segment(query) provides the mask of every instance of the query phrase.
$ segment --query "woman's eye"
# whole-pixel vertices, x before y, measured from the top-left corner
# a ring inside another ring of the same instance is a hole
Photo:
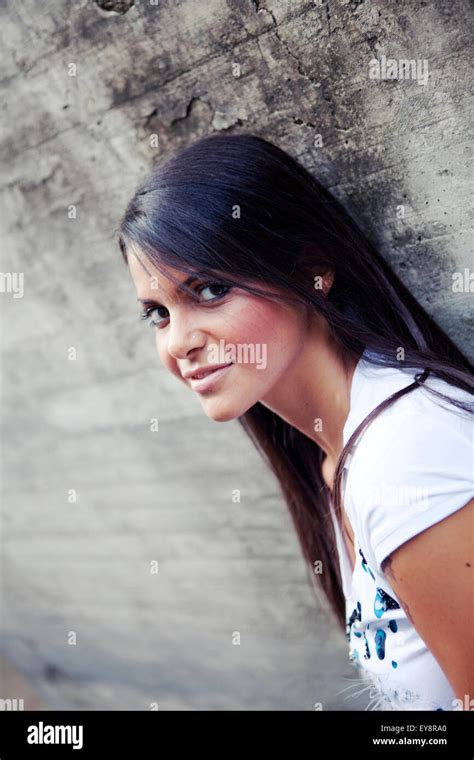
[[[167,310],[163,307],[155,307],[147,310],[147,311],[140,315],[140,319],[144,320],[148,322],[150,326],[155,327],[153,326],[158,326],[167,318],[159,313]],[[158,318],[151,318],[154,314],[158,315]]]
[[[145,312],[140,315],[140,319],[148,322],[151,327],[158,327],[170,317],[166,308],[162,306],[159,307],[149,307]],[[231,287],[218,282],[207,282],[197,287],[196,292],[200,295],[205,291],[219,291],[208,297],[203,297],[202,301],[211,301],[216,300],[224,296],[230,291]]]
[[[213,300],[217,298],[221,297],[227,293],[230,289],[230,287],[218,282],[210,282],[202,285],[197,288],[197,292],[201,295],[205,290],[216,290],[220,292],[209,298],[205,298],[202,300]]]

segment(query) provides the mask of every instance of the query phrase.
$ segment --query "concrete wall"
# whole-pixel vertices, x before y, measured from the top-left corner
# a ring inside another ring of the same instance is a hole
[[[132,191],[156,159],[216,130],[247,131],[264,135],[298,157],[362,219],[389,260],[426,307],[465,351],[472,322],[467,289],[452,291],[453,274],[469,266],[468,169],[468,84],[467,1],[312,2],[193,0],[150,2],[4,0],[1,23],[4,34],[1,81],[1,272],[24,274],[24,287],[2,291],[1,367],[2,463],[0,652],[51,709],[148,709],[153,701],[162,709],[312,709],[317,701],[326,709],[360,709],[368,700],[344,698],[358,690],[343,636],[335,630],[330,615],[313,603],[297,542],[277,486],[235,421],[222,426],[204,418],[199,401],[163,372],[155,355],[151,332],[138,322],[134,290],[115,243],[114,231]],[[369,60],[383,56],[428,62],[429,79],[369,79]],[[20,698],[18,682],[4,677],[0,697]],[[234,488],[241,489],[241,504],[231,502]],[[241,632],[241,646],[232,646],[233,631]],[[159,419],[159,432],[149,431],[152,418]]]

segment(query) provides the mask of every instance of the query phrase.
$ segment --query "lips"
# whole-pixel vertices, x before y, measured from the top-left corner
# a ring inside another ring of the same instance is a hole
[[[197,372],[193,375],[188,374],[186,379],[190,384],[192,389],[200,393],[208,391],[213,389],[215,385],[219,383],[221,378],[227,373],[229,372],[233,365],[232,361],[231,363],[210,369],[204,370]]]
[[[203,378],[212,373],[229,366],[232,362],[229,363],[205,367],[198,369],[194,372],[190,371],[183,373],[183,377],[188,380],[193,379],[199,379]]]
[[[211,374],[219,369],[223,368],[221,367],[217,367],[217,368],[204,371],[200,373],[195,374],[191,376],[191,379],[201,379]]]

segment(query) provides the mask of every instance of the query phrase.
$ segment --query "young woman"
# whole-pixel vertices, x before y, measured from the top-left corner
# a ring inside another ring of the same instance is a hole
[[[260,137],[243,134],[204,137],[156,168],[131,199],[120,226],[119,243],[142,306],[142,317],[154,328],[157,351],[165,367],[199,397],[206,415],[217,422],[238,419],[277,477],[298,534],[312,583],[322,590],[348,640],[350,658],[369,694],[371,709],[463,710],[474,695],[472,602],[473,598],[473,368],[469,361],[415,299],[339,202],[287,153]]]

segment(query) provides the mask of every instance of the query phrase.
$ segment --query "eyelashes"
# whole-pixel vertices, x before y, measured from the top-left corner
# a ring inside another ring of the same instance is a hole
[[[159,312],[165,307],[159,307],[149,306],[139,317],[140,320],[148,321],[148,323],[151,327],[160,325],[160,321],[156,321],[151,319],[151,315],[155,312]]]
[[[159,327],[163,321],[165,321],[167,317],[159,312],[167,311],[166,307],[150,305],[139,317],[140,320],[147,321],[151,327]],[[228,286],[221,282],[217,281],[210,281],[201,284],[195,288],[195,292],[200,295],[206,288],[219,289],[224,292],[207,299],[203,299],[203,302],[213,302],[222,299],[232,288],[232,286]],[[155,312],[163,318],[158,320],[152,319],[152,316]]]
[[[215,287],[220,288],[225,291],[219,295],[215,296],[211,299],[204,299],[207,300],[216,300],[222,297],[227,294],[231,287],[224,285],[226,284],[216,281],[210,281],[212,282],[207,282],[200,285],[196,288],[196,292],[199,294],[208,287],[211,288]]]

